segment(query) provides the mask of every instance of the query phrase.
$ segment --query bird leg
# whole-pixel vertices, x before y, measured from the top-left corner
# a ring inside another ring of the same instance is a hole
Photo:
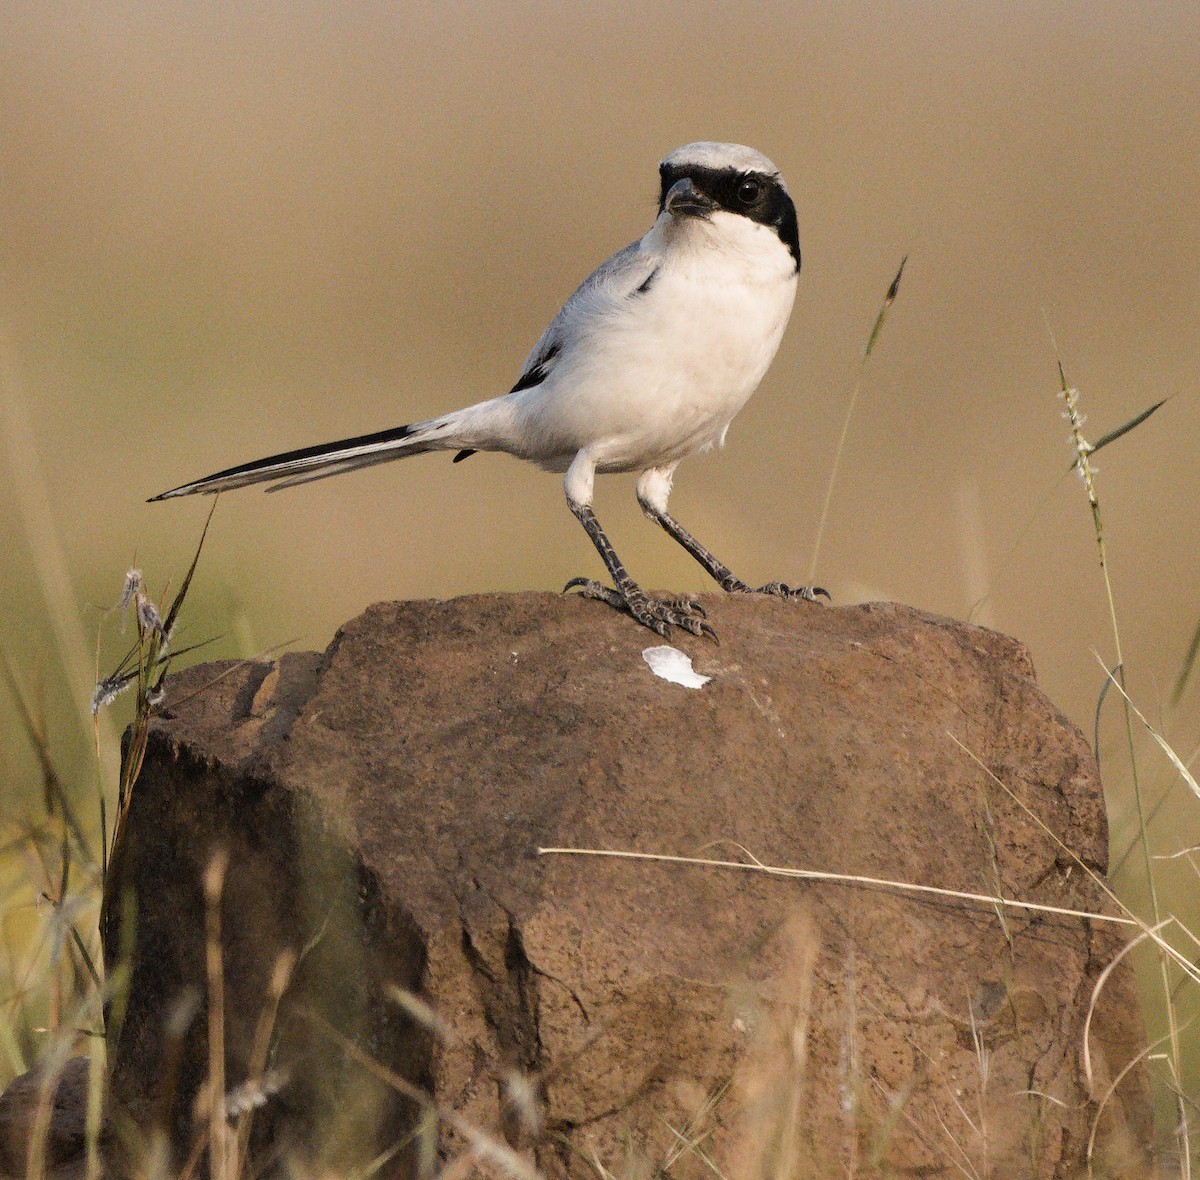
[[[798,599],[815,602],[818,596],[830,597],[827,591],[820,587],[793,587],[778,581],[768,583],[758,588],[753,588],[739,578],[669,514],[639,495],[639,503],[646,515],[658,524],[692,556],[726,592],[741,594],[763,594],[788,599]]]
[[[706,633],[716,640],[714,629],[703,619],[704,610],[689,597],[666,601],[650,597],[630,577],[603,530],[590,506],[568,499],[569,506],[584,528],[607,567],[615,588],[606,586],[592,579],[574,578],[565,585],[564,591],[579,587],[584,597],[600,600],[631,615],[635,620],[665,638],[673,625],[698,636]]]

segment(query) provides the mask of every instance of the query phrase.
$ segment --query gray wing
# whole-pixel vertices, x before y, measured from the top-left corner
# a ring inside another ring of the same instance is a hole
[[[658,261],[642,249],[640,240],[619,251],[598,267],[583,281],[562,307],[531,351],[511,392],[515,393],[541,383],[552,371],[557,360],[570,343],[581,320],[589,318],[604,306],[623,301],[647,290],[658,268]]]

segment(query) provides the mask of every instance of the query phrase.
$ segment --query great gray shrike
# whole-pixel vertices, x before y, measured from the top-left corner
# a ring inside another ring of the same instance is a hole
[[[730,422],[757,388],[776,353],[792,309],[801,261],[795,206],[774,163],[755,150],[736,144],[697,141],[663,158],[658,216],[648,232],[595,270],[570,297],[533,349],[510,393],[433,419],[341,441],[298,449],[230,468],[162,493],[155,500],[273,481],[270,491],[433,450],[455,450],[455,463],[479,451],[503,451],[565,475],[566,500],[608,568],[614,586],[578,577],[566,586],[622,610],[663,637],[673,625],[697,635],[712,632],[701,607],[688,597],[665,601],[649,597],[629,576],[591,509],[595,473],[639,472],[636,496],[645,514],[685,548],[725,591],[811,600],[822,591],[775,582],[753,590],[666,512],[674,473],[683,457],[723,444]]]

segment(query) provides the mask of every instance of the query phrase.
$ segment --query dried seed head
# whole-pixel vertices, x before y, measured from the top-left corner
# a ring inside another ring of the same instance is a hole
[[[140,627],[147,632],[157,632],[164,635],[162,618],[157,606],[148,596],[140,592],[137,596],[137,614]]]
[[[90,708],[93,715],[97,714],[100,708],[108,706],[123,692],[130,687],[133,682],[131,678],[116,676],[112,676],[101,680],[96,686],[91,699]]]
[[[127,607],[143,589],[142,573],[139,569],[131,568],[126,573],[119,602],[119,606],[123,609]]]
[[[132,567],[126,573],[118,603],[121,613],[121,632],[124,633],[127,617],[127,610],[142,592],[143,586],[143,580],[141,570]]]
[[[228,1091],[225,1097],[225,1107],[227,1119],[234,1120],[243,1114],[266,1105],[270,1098],[278,1093],[286,1086],[288,1079],[286,1071],[279,1069],[269,1069],[261,1078],[248,1080]]]

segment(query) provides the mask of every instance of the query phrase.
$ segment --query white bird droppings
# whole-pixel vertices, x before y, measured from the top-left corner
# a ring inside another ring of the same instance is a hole
[[[668,645],[662,645],[645,649],[642,654],[646,663],[655,675],[665,680],[688,688],[699,689],[712,678],[701,674],[693,669],[691,658],[681,651]]]

